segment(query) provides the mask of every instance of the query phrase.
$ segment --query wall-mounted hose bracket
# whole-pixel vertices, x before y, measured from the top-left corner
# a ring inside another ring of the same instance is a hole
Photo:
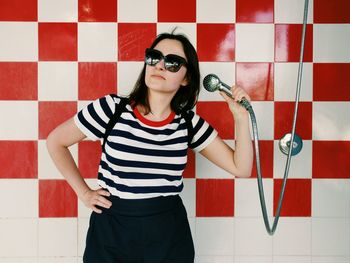
[[[291,142],[292,133],[287,133],[280,139],[279,143],[279,147],[282,153],[283,153],[286,155],[288,155]],[[292,150],[291,154],[292,156],[296,155],[302,150],[303,144],[301,137],[296,134],[294,134],[294,139],[292,145]]]

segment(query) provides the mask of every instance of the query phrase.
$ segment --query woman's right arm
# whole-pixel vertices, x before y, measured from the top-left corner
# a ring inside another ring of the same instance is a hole
[[[76,125],[73,118],[71,118],[54,129],[49,135],[46,142],[48,151],[54,163],[60,172],[75,192],[80,200],[88,207],[100,214],[102,211],[96,207],[96,205],[107,208],[111,207],[111,202],[103,196],[110,196],[109,192],[101,189],[93,190],[88,186],[81,175],[75,162],[68,148],[68,147],[81,141],[86,137]]]

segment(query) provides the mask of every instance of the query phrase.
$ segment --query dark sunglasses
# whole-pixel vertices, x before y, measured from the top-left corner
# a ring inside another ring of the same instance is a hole
[[[162,60],[164,60],[164,65],[165,69],[169,71],[174,73],[179,71],[182,65],[186,65],[187,64],[186,60],[182,57],[174,54],[169,54],[165,56],[159,50],[147,48],[145,52],[145,63],[150,66],[154,66]]]

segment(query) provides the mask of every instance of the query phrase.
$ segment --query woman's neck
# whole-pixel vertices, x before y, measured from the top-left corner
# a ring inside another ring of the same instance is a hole
[[[160,121],[166,119],[170,114],[172,110],[170,105],[172,98],[169,94],[150,93],[148,94],[148,98],[150,109],[151,111],[146,115],[144,114],[145,110],[141,107],[138,108],[140,113],[148,119],[155,121]]]

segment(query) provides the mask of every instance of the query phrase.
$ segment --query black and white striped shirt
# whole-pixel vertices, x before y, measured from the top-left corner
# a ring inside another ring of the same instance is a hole
[[[217,131],[198,115],[191,111],[189,113],[193,129],[193,139],[188,146],[188,131],[185,120],[182,116],[171,113],[167,119],[159,122],[147,120],[134,108],[127,104],[126,109],[122,113],[107,139],[105,150],[102,154],[98,172],[98,183],[101,187],[106,189],[113,195],[126,199],[139,199],[178,194],[183,188],[182,174],[187,162],[187,150],[189,146],[195,151],[200,151],[210,144],[217,135]],[[108,123],[115,110],[120,110],[117,105],[121,102],[120,97],[113,95],[107,95],[89,104],[76,114],[74,118],[76,124],[83,133],[91,140],[102,140]]]

